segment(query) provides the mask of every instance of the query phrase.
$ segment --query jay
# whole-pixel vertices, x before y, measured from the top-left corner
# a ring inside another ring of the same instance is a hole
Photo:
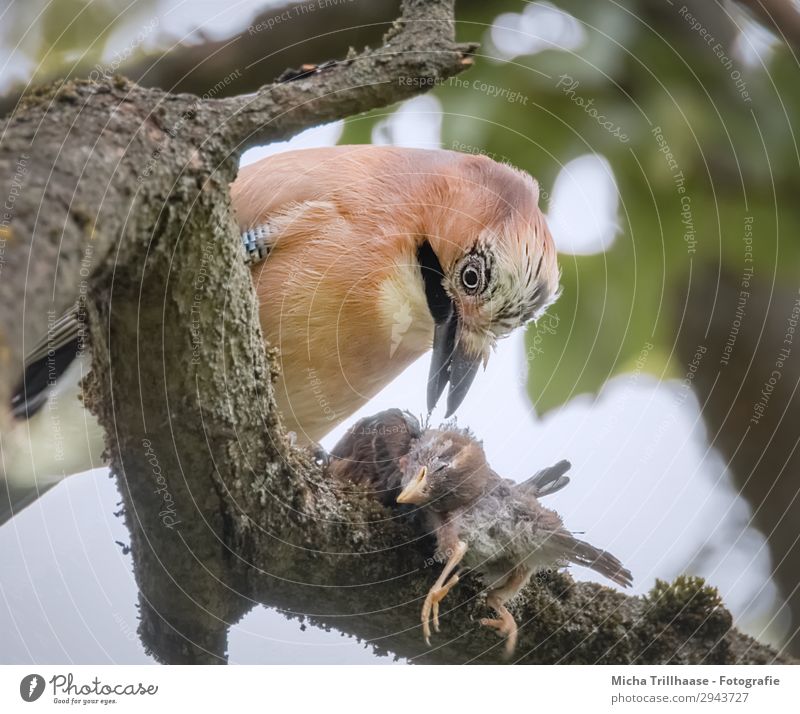
[[[259,303],[260,322],[266,340],[280,351],[281,369],[275,395],[286,427],[302,444],[313,444],[360,407],[418,357],[433,349],[426,389],[428,407],[431,411],[447,388],[447,415],[460,406],[481,364],[485,364],[497,340],[539,316],[557,296],[559,277],[553,240],[538,205],[538,184],[527,173],[485,157],[454,152],[364,145],[299,150],[273,155],[242,169],[230,190],[242,235],[243,259],[249,264]],[[72,310],[53,326],[45,341],[32,351],[9,408],[15,420],[11,433],[2,434],[0,524],[66,476],[99,463],[104,437],[93,417],[83,410],[78,397],[81,372],[89,363],[80,343],[80,323]],[[64,453],[53,454],[53,420],[57,416]],[[57,394],[58,412],[42,408]]]

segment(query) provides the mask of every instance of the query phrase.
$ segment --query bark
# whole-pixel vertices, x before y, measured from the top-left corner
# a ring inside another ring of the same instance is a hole
[[[429,651],[419,631],[419,607],[436,574],[429,543],[366,494],[342,496],[307,455],[287,443],[273,400],[274,355],[263,347],[254,293],[242,255],[228,194],[240,151],[256,143],[285,138],[302,128],[398,101],[466,68],[473,48],[455,43],[452,0],[404,0],[402,15],[378,50],[364,52],[310,77],[265,87],[253,96],[204,101],[137,86],[124,79],[68,82],[32,93],[0,129],[0,196],[15,196],[0,241],[0,403],[6,403],[28,347],[46,333],[49,318],[79,298],[85,306],[93,359],[86,400],[107,431],[107,457],[122,494],[140,595],[142,643],[159,661],[175,663],[225,663],[228,627],[259,603],[372,642],[375,649],[423,662],[501,662],[502,642],[476,622],[487,614],[478,583],[468,578],[447,597],[442,630]],[[784,662],[779,653],[738,633],[714,591],[693,578],[658,586],[648,598],[629,597],[592,583],[576,584],[566,574],[546,574],[526,590],[514,609],[521,627],[518,662]]]
[[[237,34],[217,40],[206,37],[200,43],[193,38],[159,54],[136,54],[119,65],[120,57],[105,65],[94,65],[85,61],[78,61],[70,67],[60,67],[57,74],[39,79],[40,83],[47,81],[62,81],[116,71],[143,87],[157,88],[176,93],[190,93],[200,96],[208,94],[218,98],[257,91],[262,85],[275,79],[288,67],[297,67],[309,63],[319,63],[345,55],[348,47],[361,47],[378,43],[398,13],[399,0],[370,0],[366,2],[341,2],[328,4],[303,2],[270,7],[258,14]],[[13,110],[26,87],[19,84],[0,96],[0,117]],[[221,74],[219,67],[227,68]]]

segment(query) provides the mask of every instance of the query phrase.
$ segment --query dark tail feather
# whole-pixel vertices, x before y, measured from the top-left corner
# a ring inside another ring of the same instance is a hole
[[[631,572],[625,568],[619,559],[609,552],[599,549],[584,541],[577,539],[571,534],[567,532],[554,534],[555,544],[563,549],[564,557],[572,563],[587,567],[602,575],[610,580],[623,587],[630,587],[633,583],[633,578]]]
[[[570,482],[570,478],[564,474],[571,468],[570,462],[566,460],[562,460],[554,465],[541,470],[525,481],[518,484],[516,488],[521,492],[532,495],[538,498],[549,495],[556,492],[564,487]]]
[[[49,326],[47,333],[26,356],[24,374],[16,388],[12,393],[11,412],[16,419],[29,419],[46,403],[48,396],[48,387],[58,379],[65,372],[81,350],[81,323],[78,316],[78,306],[74,306]]]
[[[64,373],[77,356],[79,344],[76,339],[52,351],[51,355],[28,364],[25,370],[25,375],[18,384],[13,394],[11,402],[11,414],[18,419],[29,419],[44,406],[48,398],[48,387]]]
[[[26,507],[32,503],[56,484],[49,484],[39,488],[30,485],[19,487],[14,486],[0,478],[0,526],[1,526]]]

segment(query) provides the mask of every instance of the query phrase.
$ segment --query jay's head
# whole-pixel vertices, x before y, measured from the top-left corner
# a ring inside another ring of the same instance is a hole
[[[398,503],[428,507],[433,510],[443,512],[466,506],[475,501],[484,491],[492,475],[481,444],[467,432],[455,429],[441,430],[432,429],[425,432],[421,438],[415,442],[408,454],[400,459],[402,491],[397,498]]]
[[[452,175],[446,176],[446,189],[430,197],[431,211],[417,251],[427,301],[435,326],[433,352],[428,384],[428,409],[432,410],[449,381],[447,416],[451,415],[462,402],[481,363],[485,364],[497,340],[539,316],[557,298],[559,275],[554,244],[543,215],[538,206],[539,192],[537,182],[526,173],[484,157],[470,156],[455,162]]]

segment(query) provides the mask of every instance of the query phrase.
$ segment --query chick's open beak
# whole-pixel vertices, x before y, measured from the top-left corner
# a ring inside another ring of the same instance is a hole
[[[419,505],[424,502],[423,490],[426,484],[427,469],[423,466],[415,477],[409,482],[396,499],[398,504],[410,504]]]
[[[450,417],[462,403],[474,379],[482,359],[481,354],[473,355],[465,348],[465,342],[461,334],[462,327],[456,310],[452,310],[445,321],[435,323],[433,350],[427,388],[427,404],[429,412],[433,410],[448,382],[451,384],[448,393],[446,418]]]

